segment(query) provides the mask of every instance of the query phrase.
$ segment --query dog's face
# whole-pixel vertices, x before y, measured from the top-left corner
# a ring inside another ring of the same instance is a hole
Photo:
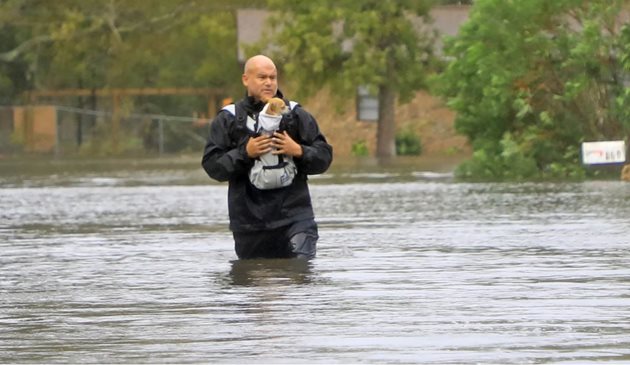
[[[267,114],[272,115],[279,115],[284,114],[287,110],[288,109],[285,103],[282,99],[274,97],[274,98],[269,99],[268,104],[269,104],[267,108]]]

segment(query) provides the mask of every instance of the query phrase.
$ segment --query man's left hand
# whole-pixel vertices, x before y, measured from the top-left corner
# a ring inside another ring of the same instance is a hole
[[[277,155],[282,154],[298,158],[302,157],[303,151],[301,145],[296,142],[290,137],[286,131],[281,132],[275,132],[272,138],[272,146],[276,148],[272,153]]]

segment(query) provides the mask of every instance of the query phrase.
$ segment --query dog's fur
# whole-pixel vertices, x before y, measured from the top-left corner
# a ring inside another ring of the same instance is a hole
[[[627,181],[630,182],[630,164],[628,164],[624,166],[621,172],[621,178],[623,181]]]
[[[289,110],[288,109],[285,103],[282,99],[275,97],[270,99],[269,98],[268,104],[269,104],[267,108],[266,113],[270,115],[280,115],[285,113]]]

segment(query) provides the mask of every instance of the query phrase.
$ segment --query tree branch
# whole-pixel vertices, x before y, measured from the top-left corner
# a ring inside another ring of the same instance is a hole
[[[42,44],[51,43],[55,41],[66,41],[90,35],[102,29],[103,25],[107,26],[117,41],[122,42],[121,34],[134,32],[152,25],[157,24],[175,18],[185,11],[193,8],[196,3],[192,3],[184,4],[177,7],[171,12],[148,19],[142,22],[127,26],[116,26],[116,12],[112,3],[108,13],[103,16],[98,18],[89,28],[77,31],[62,39],[56,38],[52,34],[38,35],[23,42],[11,50],[0,53],[0,62],[10,63],[15,61],[26,52],[35,47]],[[204,12],[196,12],[196,14],[201,14]]]

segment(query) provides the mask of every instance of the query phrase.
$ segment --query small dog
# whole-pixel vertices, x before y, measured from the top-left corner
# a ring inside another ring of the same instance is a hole
[[[268,105],[266,112],[267,114],[276,116],[287,113],[288,112],[288,108],[283,100],[279,98],[275,97],[270,99],[269,98]]]

